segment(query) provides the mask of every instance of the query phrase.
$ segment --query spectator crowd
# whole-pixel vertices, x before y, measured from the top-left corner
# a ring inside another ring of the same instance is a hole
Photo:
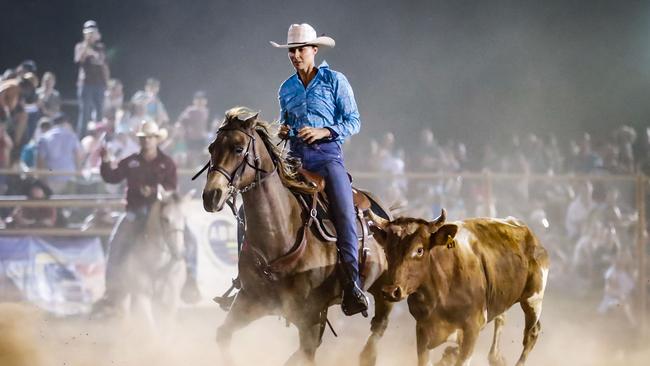
[[[587,133],[563,146],[554,134],[544,138],[534,134],[513,137],[504,145],[467,146],[461,141],[438,141],[430,128],[422,129],[419,142],[404,148],[397,146],[395,133],[389,132],[363,146],[351,138],[344,147],[347,163],[350,170],[371,173],[382,179],[358,179],[359,184],[375,192],[388,203],[401,202],[409,214],[431,218],[443,207],[456,219],[475,216],[517,216],[527,221],[551,252],[554,264],[552,274],[558,278],[572,277],[570,291],[596,287],[603,289],[600,312],[620,311],[631,324],[635,322],[628,302],[636,289],[635,240],[639,218],[635,202],[635,181],[607,177],[640,173],[650,176],[650,127],[643,132],[624,125],[613,129],[607,139],[595,139]],[[105,146],[116,162],[140,150],[134,132],[141,122],[151,120],[171,132],[162,147],[181,168],[195,168],[206,160],[206,147],[213,133],[206,93],[196,90],[187,107],[175,118],[171,118],[159,94],[162,84],[152,77],[128,99],[121,81],[111,73],[100,31],[94,20],[83,24],[82,39],[74,48],[74,61],[79,70],[77,82],[78,114],[76,121],[62,113],[62,97],[56,88],[56,75],[51,71],[44,72],[40,78],[36,62],[27,60],[5,71],[0,80],[0,168],[20,171],[36,168],[69,174],[49,175],[27,182],[20,175],[0,174],[0,195],[23,195],[36,199],[46,199],[52,194],[117,192],[97,182],[100,146]],[[60,218],[56,211],[18,209],[2,212],[1,221],[20,226],[53,226]],[[425,178],[411,177],[405,172],[437,174]]]

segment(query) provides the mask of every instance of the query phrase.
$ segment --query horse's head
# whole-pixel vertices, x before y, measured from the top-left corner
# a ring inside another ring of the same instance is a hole
[[[174,191],[168,192],[159,189],[159,197],[151,212],[147,229],[158,233],[162,238],[172,253],[176,256],[184,250],[184,232],[186,224],[184,209],[185,203],[189,201],[196,191],[194,189],[183,196]]]
[[[228,199],[239,191],[254,187],[255,182],[259,183],[260,176],[266,175],[274,169],[274,164],[257,129],[258,114],[242,107],[229,110],[224,121],[218,131],[214,141],[209,146],[210,159],[207,178],[202,194],[204,209],[209,212],[220,211]]]

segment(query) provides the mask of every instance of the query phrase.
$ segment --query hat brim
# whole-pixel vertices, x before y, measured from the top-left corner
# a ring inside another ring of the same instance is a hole
[[[162,129],[161,129],[156,133],[150,133],[138,132],[136,133],[136,137],[144,137],[153,136],[158,137],[161,141],[166,139],[168,135],[168,133],[166,129],[164,128]]]
[[[279,44],[270,40],[271,45],[276,48],[285,48],[283,49],[305,46],[310,45],[314,46],[334,48],[335,46],[335,40],[330,37],[324,36],[320,36],[322,37],[318,37],[312,41],[308,42],[299,43],[283,44]]]

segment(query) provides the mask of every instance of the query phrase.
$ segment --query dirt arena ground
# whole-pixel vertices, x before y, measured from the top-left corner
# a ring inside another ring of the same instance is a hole
[[[170,340],[164,341],[146,336],[135,322],[123,325],[92,322],[82,319],[54,319],[26,305],[0,303],[0,366],[138,366],[145,365],[168,366],[177,365],[210,366],[223,365],[218,348],[214,342],[215,329],[226,314],[216,306],[183,309],[178,318],[178,328]],[[639,342],[615,317],[605,318],[597,316],[592,306],[570,301],[562,296],[549,294],[545,300],[541,336],[529,359],[528,365],[587,365],[591,366],[650,365],[650,345]],[[268,316],[236,334],[232,344],[233,354],[237,365],[281,365],[298,346],[297,333],[294,327],[287,328],[282,320]],[[323,343],[317,354],[317,365],[357,365],[358,355],[369,332],[369,320],[358,317],[345,320],[336,306],[330,310],[331,319],[340,337],[335,338],[329,330],[325,332]],[[393,313],[388,331],[380,344],[378,365],[412,365],[416,364],[414,322],[403,306]],[[518,307],[513,307],[509,312],[502,344],[508,364],[514,364],[520,353],[523,325],[523,315]],[[473,359],[472,365],[487,365],[487,356],[493,329],[491,323],[483,331]],[[442,350],[432,352],[432,359],[437,360]]]

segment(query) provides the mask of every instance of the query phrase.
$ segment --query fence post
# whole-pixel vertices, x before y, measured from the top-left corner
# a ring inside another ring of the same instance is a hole
[[[639,272],[638,275],[639,299],[638,303],[639,311],[639,317],[641,328],[641,333],[644,340],[648,336],[647,311],[647,298],[648,290],[646,260],[647,252],[645,236],[646,230],[646,214],[645,209],[646,189],[646,177],[642,174],[638,174],[636,179],[637,193],[637,202],[638,220],[636,238],[637,243],[638,263]]]

